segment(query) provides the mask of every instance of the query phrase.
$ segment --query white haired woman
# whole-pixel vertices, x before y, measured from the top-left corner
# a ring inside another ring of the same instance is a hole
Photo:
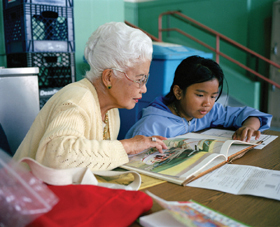
[[[162,141],[166,138],[159,136],[148,137],[142,136],[136,136],[130,139],[117,140],[120,124],[118,108],[132,109],[138,101],[147,90],[146,86],[152,55],[152,41],[148,36],[138,29],[132,28],[121,22],[110,22],[99,27],[89,38],[84,53],[86,59],[90,66],[90,70],[86,74],[84,79],[66,86],[50,98],[41,110],[23,141],[14,155],[14,159],[18,160],[24,157],[31,157],[46,166],[57,169],[79,167],[87,167],[93,170],[109,170],[127,163],[129,154],[135,154],[151,147],[156,147],[160,152],[167,147]]]

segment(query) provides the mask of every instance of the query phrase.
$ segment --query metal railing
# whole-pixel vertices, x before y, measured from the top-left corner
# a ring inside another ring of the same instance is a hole
[[[187,37],[209,49],[214,52],[215,52],[216,56],[216,62],[219,63],[219,58],[221,56],[234,63],[242,68],[258,77],[272,85],[280,89],[280,85],[243,64],[220,51],[220,40],[223,40],[239,49],[240,49],[260,59],[279,69],[280,69],[280,65],[270,60],[255,52],[244,46],[214,30],[187,16],[177,11],[169,11],[163,13],[159,15],[158,22],[158,41],[162,43],[162,32],[171,31],[175,31]],[[188,21],[186,22],[194,25],[201,30],[205,31],[216,37],[216,47],[214,48],[198,39],[187,33],[177,28],[168,28],[162,29],[162,17],[166,15],[176,15]]]
[[[131,23],[127,21],[125,21],[126,24],[134,28],[140,29],[142,31],[146,34],[153,40],[159,42],[160,42],[160,40],[154,36],[143,30]]]

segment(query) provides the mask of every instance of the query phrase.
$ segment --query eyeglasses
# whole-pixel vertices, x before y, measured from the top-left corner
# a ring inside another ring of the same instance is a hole
[[[129,81],[134,82],[139,84],[139,88],[140,88],[146,84],[148,80],[149,76],[149,73],[148,75],[142,74],[138,75],[138,77],[142,77],[138,80],[134,80],[130,79],[124,71],[114,68],[110,68],[113,70],[114,70],[124,73],[125,76]]]

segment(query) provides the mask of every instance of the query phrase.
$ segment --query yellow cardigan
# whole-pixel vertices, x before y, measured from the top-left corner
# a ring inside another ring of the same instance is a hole
[[[34,159],[46,166],[53,168],[59,169],[77,167],[88,167],[92,170],[109,170],[119,166],[128,162],[128,156],[122,144],[117,139],[120,126],[120,121],[118,109],[112,109],[108,112],[110,136],[112,140],[103,140],[103,125],[98,97],[97,93],[92,83],[87,79],[83,79],[79,81],[68,85],[53,95],[40,111],[23,141],[17,150],[13,158],[18,161],[23,157],[29,157]]]

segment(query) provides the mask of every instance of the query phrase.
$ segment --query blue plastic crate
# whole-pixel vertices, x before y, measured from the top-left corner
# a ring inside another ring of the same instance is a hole
[[[60,6],[69,7],[73,7],[73,0],[3,0],[3,9],[11,8],[12,7],[22,4],[29,4],[27,3],[36,4],[45,5]]]
[[[5,37],[6,53],[8,54],[12,53],[33,52],[75,52],[74,31],[74,27],[73,8],[69,7],[50,6],[46,5],[24,4],[4,10],[4,25]]]
[[[39,88],[62,87],[70,83],[75,81],[75,58],[74,53],[51,53],[45,52],[47,53],[29,53],[7,54],[7,67],[11,68],[18,67],[39,67],[39,72],[38,76]]]

